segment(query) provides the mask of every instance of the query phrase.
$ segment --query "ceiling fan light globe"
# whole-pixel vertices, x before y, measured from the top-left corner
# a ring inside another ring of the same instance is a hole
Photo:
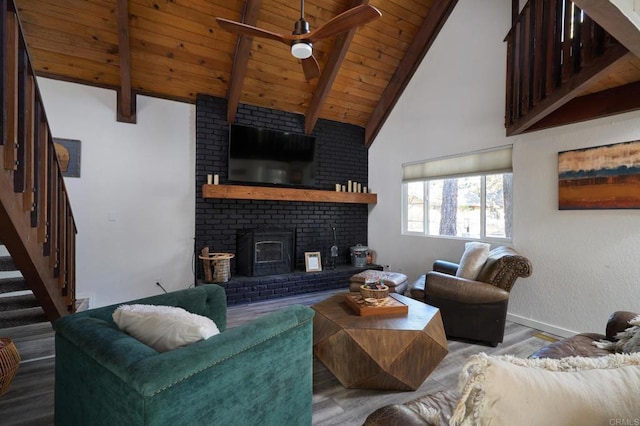
[[[312,47],[310,43],[298,41],[291,45],[291,54],[295,57],[299,59],[304,59],[309,58],[312,54]]]

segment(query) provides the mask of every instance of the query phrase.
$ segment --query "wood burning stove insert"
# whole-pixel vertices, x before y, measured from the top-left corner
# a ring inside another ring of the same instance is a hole
[[[254,229],[238,231],[236,252],[237,270],[238,275],[253,276],[260,276],[280,274],[292,272],[295,264],[295,233],[294,229],[277,228],[275,229]]]

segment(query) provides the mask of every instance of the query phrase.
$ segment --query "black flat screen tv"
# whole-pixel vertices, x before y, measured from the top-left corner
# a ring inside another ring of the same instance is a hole
[[[315,138],[310,136],[241,125],[231,124],[229,131],[229,149],[228,178],[230,182],[279,185],[284,186],[294,186],[313,187],[315,183]]]

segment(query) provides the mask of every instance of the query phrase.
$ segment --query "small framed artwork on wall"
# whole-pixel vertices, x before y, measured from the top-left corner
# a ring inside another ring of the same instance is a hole
[[[81,144],[80,140],[57,138],[53,138],[56,153],[63,177],[80,177],[80,164]]]
[[[321,257],[320,252],[305,252],[305,262],[306,272],[322,271]]]

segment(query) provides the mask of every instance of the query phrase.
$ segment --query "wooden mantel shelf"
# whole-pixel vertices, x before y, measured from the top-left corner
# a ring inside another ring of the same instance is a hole
[[[303,189],[249,186],[231,185],[214,185],[206,184],[202,186],[202,198],[235,199],[264,200],[277,201],[329,202],[336,203],[344,203],[377,204],[377,194],[367,193],[337,192],[336,191]]]

